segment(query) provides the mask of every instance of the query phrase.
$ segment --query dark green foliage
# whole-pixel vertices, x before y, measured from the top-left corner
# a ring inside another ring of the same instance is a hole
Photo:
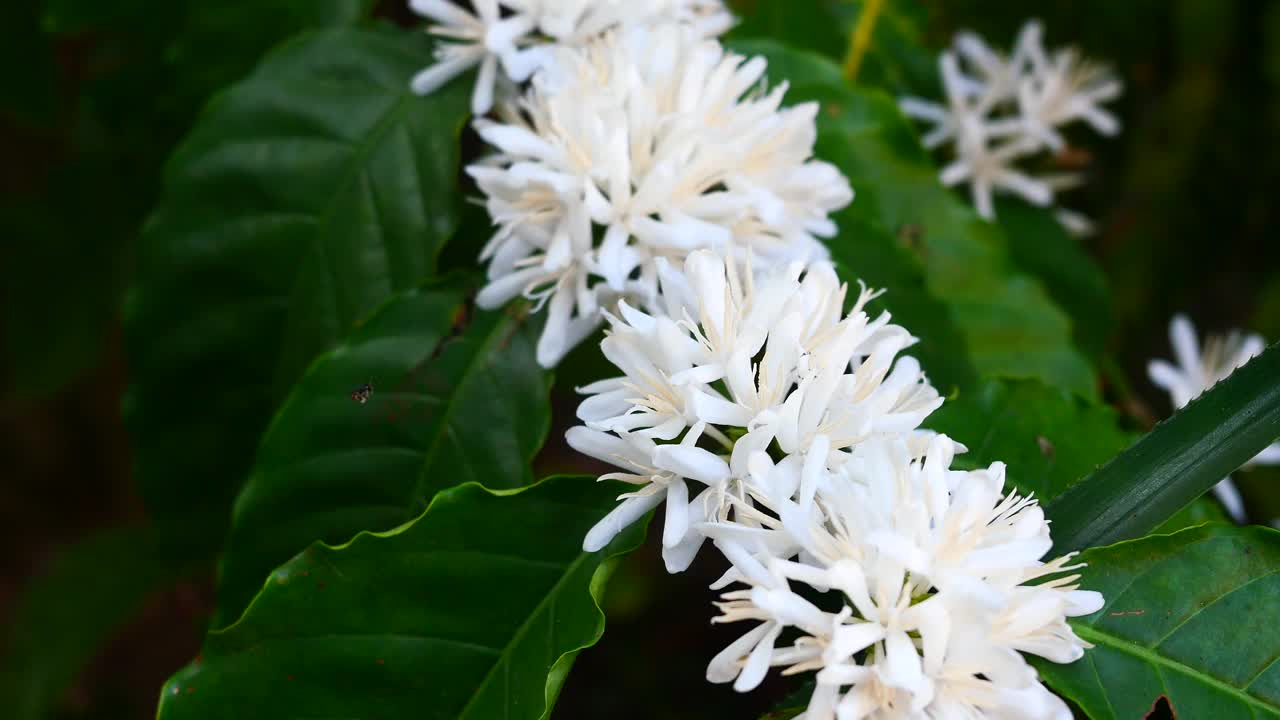
[[[213,549],[222,539],[232,498],[247,474],[260,435],[272,413],[309,363],[395,292],[415,287],[435,270],[435,258],[457,223],[458,134],[466,117],[466,90],[460,86],[423,98],[412,95],[404,79],[430,60],[431,43],[425,36],[382,28],[328,31],[298,38],[271,54],[250,77],[216,98],[169,163],[163,201],[146,226],[139,251],[139,279],[129,295],[125,317],[133,382],[125,404],[126,418],[135,442],[137,486],[158,519]]]
[[[315,540],[343,543],[361,531],[387,530],[421,514],[437,490],[472,481],[490,488],[515,488],[532,481],[529,463],[545,438],[549,421],[550,374],[536,365],[533,351],[540,326],[517,305],[504,312],[480,312],[468,302],[469,283],[454,277],[396,297],[353,331],[350,337],[318,359],[296,385],[264,436],[250,477],[236,503],[220,571],[218,627],[237,618],[271,570]],[[367,382],[372,388],[364,403],[350,395]]]
[[[210,633],[199,659],[173,677],[162,689],[158,718],[399,717],[442,718],[546,718],[578,650],[596,643],[605,625],[598,603],[616,555],[633,550],[644,535],[642,523],[627,530],[603,551],[587,554],[580,549],[582,536],[613,504],[620,486],[579,476],[557,476],[518,492],[491,492],[473,483],[442,491],[421,518],[386,533],[363,533],[344,546],[313,545],[273,572],[243,618],[227,629]]]

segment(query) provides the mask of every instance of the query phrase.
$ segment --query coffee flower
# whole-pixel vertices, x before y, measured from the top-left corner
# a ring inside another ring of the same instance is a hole
[[[529,95],[502,109],[500,120],[477,120],[476,130],[497,152],[467,168],[484,193],[487,209],[498,229],[480,257],[488,263],[489,284],[477,299],[483,307],[494,307],[519,294],[549,303],[550,313],[538,350],[538,362],[549,367],[601,321],[599,311],[621,297],[650,312],[660,309],[658,277],[662,261],[679,267],[693,249],[710,248],[763,267],[826,257],[818,238],[836,233],[829,214],[853,199],[848,183],[833,166],[813,160],[815,103],[781,108],[785,84],[767,93],[759,88],[766,68],[764,59],[739,56],[680,25],[633,26],[576,49],[558,48],[554,63],[536,75]]]
[[[494,104],[496,89],[504,78],[508,85],[524,82],[548,61],[555,46],[580,47],[612,28],[659,22],[680,23],[702,37],[714,37],[726,31],[734,20],[719,0],[472,0],[468,3],[454,3],[449,0],[409,0],[412,11],[435,22],[427,30],[441,40],[436,52],[436,63],[416,74],[410,85],[419,94],[429,94],[472,67],[480,66],[472,98],[472,112],[479,116],[488,112]],[[474,12],[463,9],[469,3]]]
[[[723,595],[721,622],[760,621],[711,662],[707,678],[748,691],[761,681],[768,666],[785,666],[789,673],[816,669],[816,686],[805,716],[807,720],[853,717],[999,717],[1071,718],[1065,704],[1043,688],[1021,652],[1065,663],[1079,658],[1088,644],[1077,638],[1064,618],[1095,613],[1103,604],[1099,593],[1079,590],[1067,556],[1045,564],[1039,560],[1051,547],[1047,523],[1035,501],[1004,493],[1004,465],[968,472],[949,469],[955,447],[945,435],[932,437],[923,456],[902,437],[875,438],[853,448],[848,461],[819,481],[812,504],[783,500],[775,503],[780,521],[768,529],[749,529],[723,521],[702,527],[735,566],[734,578],[748,587]],[[802,584],[831,599],[834,611],[822,611],[794,590]],[[782,629],[793,627],[801,634],[790,647],[774,647]],[[794,557],[771,549],[795,547]]]
[[[1176,365],[1163,360],[1152,360],[1148,366],[1148,375],[1153,383],[1167,392],[1176,411],[1228,376],[1264,350],[1265,342],[1261,336],[1233,331],[1224,336],[1208,336],[1202,349],[1194,327],[1186,315],[1178,314],[1170,322],[1169,335],[1174,354]],[[1232,518],[1238,522],[1244,522],[1246,518],[1243,499],[1229,475],[1213,487],[1214,492]],[[1280,464],[1280,441],[1266,448],[1243,467]]]
[[[941,172],[940,178],[945,185],[970,184],[973,205],[981,217],[994,219],[993,192],[1016,194],[1034,205],[1046,206],[1053,203],[1055,192],[1079,184],[1080,178],[1072,173],[1034,177],[1017,164],[1046,151],[1057,153],[1068,149],[1060,130],[1079,119],[1103,135],[1113,135],[1119,131],[1119,121],[1101,105],[1119,96],[1122,86],[1105,67],[1083,59],[1075,49],[1061,49],[1050,55],[1043,47],[1041,25],[1032,20],[1023,27],[1013,51],[1007,57],[987,46],[983,40],[967,30],[957,34],[952,51],[944,51],[938,60],[947,105],[912,97],[900,98],[903,113],[932,125],[921,140],[930,149],[951,143],[953,159]],[[1067,229],[1076,234],[1086,234],[1093,228],[1087,218],[1073,211],[1060,210],[1054,214]]]
[[[912,358],[894,358],[915,340],[885,314],[870,319],[863,308],[875,294],[863,290],[847,315],[841,311],[845,292],[828,264],[792,265],[757,278],[735,263],[703,250],[688,257],[683,277],[669,272],[663,295],[670,301],[690,299],[670,316],[646,314],[621,301],[602,346],[605,356],[625,374],[582,388],[588,395],[577,412],[585,427],[571,429],[568,441],[588,454],[624,468],[639,489],[588,535],[587,550],[599,549],[628,522],[665,498],[664,556],[671,571],[685,569],[702,541],[699,523],[732,519],[745,527],[775,526],[779,504],[796,500],[808,504],[830,470],[848,462],[851,447],[884,435],[909,435],[942,401]],[[776,466],[766,451],[772,447],[782,456]]]

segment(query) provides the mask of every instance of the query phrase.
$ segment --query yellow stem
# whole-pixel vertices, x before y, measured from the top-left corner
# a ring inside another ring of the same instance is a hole
[[[865,0],[854,30],[851,36],[849,49],[844,59],[842,74],[847,83],[853,84],[871,40],[873,31],[884,4],[884,0]]]

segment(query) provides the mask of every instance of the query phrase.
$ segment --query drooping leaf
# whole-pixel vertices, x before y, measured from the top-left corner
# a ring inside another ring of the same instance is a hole
[[[48,571],[30,582],[0,638],[4,672],[0,674],[0,705],[11,720],[40,720],[51,716],[59,698],[110,635],[139,610],[145,597],[164,580],[178,575],[182,564],[157,544],[155,534],[148,529],[131,527],[108,530],[87,538],[63,550]]]
[[[1117,415],[1109,407],[1092,405],[1066,391],[1048,387],[1035,380],[988,379],[971,389],[963,389],[926,420],[927,427],[947,434],[966,445],[970,451],[956,457],[956,467],[985,467],[996,461],[1006,462],[1008,483],[1024,494],[1033,493],[1043,502],[1051,499],[1113,457],[1130,443],[1131,436],[1119,428]]]
[[[1058,553],[1139,537],[1155,528],[1280,437],[1280,347],[1274,345],[1187,405],[1116,457],[1048,504],[1046,513],[1053,521],[1055,549]]]
[[[179,672],[162,687],[159,720],[210,718],[341,717],[502,718],[538,720],[547,716],[576,653],[598,641],[605,623],[598,602],[615,557],[639,545],[644,528],[634,525],[600,553],[581,552],[584,533],[611,508],[624,485],[559,475],[524,490],[491,492],[473,483],[441,491],[421,518],[385,534],[363,533],[343,547],[315,544],[275,571],[238,623],[209,634],[199,659]]]
[[[139,278],[128,299],[125,318],[133,383],[124,407],[134,441],[137,484],[157,520],[215,547],[224,531],[232,498],[246,475],[260,435],[274,409],[311,360],[394,292],[413,288],[432,273],[438,251],[457,223],[458,132],[466,116],[466,91],[460,83],[423,99],[408,91],[408,78],[431,59],[431,42],[424,35],[385,28],[333,30],[304,36],[273,52],[250,76],[215,99],[168,165],[163,201],[145,228],[139,253]]]
[[[1092,720],[1121,720],[1144,717],[1160,697],[1164,696],[1177,718],[1280,718],[1280,635],[1275,628],[1275,598],[1280,595],[1280,532],[1265,528],[1209,524],[1168,535],[1154,536],[1085,551],[1080,559],[1089,564],[1082,580],[1084,587],[1102,592],[1107,602],[1099,612],[1071,622],[1079,637],[1096,645],[1072,665],[1037,662],[1041,675],[1053,688],[1078,704]]]
[[[438,489],[472,481],[493,489],[518,487],[532,482],[530,463],[548,431],[550,374],[535,364],[537,326],[517,305],[503,312],[475,311],[467,300],[468,282],[458,277],[433,283],[390,300],[337,347],[317,360],[295,387],[272,422],[257,453],[254,468],[236,503],[222,562],[216,627],[238,617],[270,571],[315,540],[342,543],[362,531],[388,530],[421,514]],[[373,388],[364,404],[350,394],[368,382]]]
[[[1051,301],[1037,280],[1015,269],[1001,227],[983,220],[937,180],[937,168],[920,146],[916,134],[890,97],[879,91],[845,86],[834,63],[814,54],[788,49],[771,42],[753,40],[736,43],[736,50],[768,58],[770,78],[789,80],[788,102],[819,100],[817,156],[840,167],[857,193],[850,211],[891,232],[911,238],[930,294],[948,308],[952,321],[965,339],[972,365],[979,374],[1035,378],[1091,398],[1097,394],[1093,373],[1086,359],[1072,344],[1069,318]],[[844,232],[828,244],[858,243],[856,234]]]

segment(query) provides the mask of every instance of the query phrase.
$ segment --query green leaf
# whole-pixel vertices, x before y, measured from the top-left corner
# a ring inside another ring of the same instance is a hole
[[[516,305],[504,312],[472,312],[464,279],[454,277],[396,297],[354,331],[349,338],[316,361],[292,391],[263,438],[252,473],[236,503],[221,569],[217,627],[238,618],[269,572],[315,540],[343,543],[361,531],[387,530],[420,515],[439,489],[474,481],[490,488],[513,488],[533,482],[529,465],[548,432],[550,374],[538,367],[534,357],[538,328]],[[365,405],[354,402],[350,392],[369,381],[374,389]]]
[[[1113,326],[1113,310],[1107,279],[1097,262],[1088,254],[1079,239],[1071,236],[1057,221],[1049,210],[1017,201],[1003,200],[997,203],[997,218],[1007,237],[1014,262],[1024,271],[1037,277],[1044,285],[1052,299],[1071,317],[1076,344],[1091,356],[1100,355],[1105,348]]]
[[[828,244],[840,278],[848,282],[862,281],[872,288],[887,290],[868,305],[868,312],[875,313],[881,308],[890,312],[894,322],[907,328],[920,340],[907,351],[922,363],[930,380],[945,396],[953,388],[970,385],[976,377],[966,349],[966,341],[953,321],[947,307],[929,292],[922,267],[909,250],[914,239],[907,233],[893,235],[847,208],[834,217],[842,231],[842,237]]]
[[[729,42],[736,43],[753,38],[767,40],[817,53],[835,61],[841,61],[849,50],[850,36],[861,16],[863,3],[859,0],[822,0],[798,4],[751,0],[741,0],[730,4],[743,20],[728,33]],[[927,6],[912,0],[895,0],[882,5],[856,80],[862,85],[935,96],[941,92],[937,74],[936,54],[927,49],[922,30],[927,23]],[[803,75],[792,79],[804,83]]]
[[[315,544],[276,571],[236,625],[209,634],[199,659],[175,675],[163,687],[158,719],[312,717],[530,719],[547,718],[576,652],[597,642],[605,622],[598,603],[616,556],[634,549],[643,538],[644,528],[635,524],[601,553],[581,552],[584,533],[611,508],[624,485],[559,475],[524,490],[493,492],[472,483],[441,491],[421,518],[385,534],[363,533],[343,547]]]
[[[985,467],[996,461],[1006,462],[1008,481],[1023,494],[1034,493],[1042,502],[1052,499],[1125,448],[1132,438],[1118,427],[1118,417],[1111,408],[1087,403],[1067,391],[1051,388],[1033,380],[988,380],[970,390],[962,390],[926,420],[927,427],[947,434],[968,446],[969,452],[957,456],[956,466],[968,468]]]
[[[1216,385],[1047,506],[1046,514],[1053,520],[1055,554],[1139,537],[1155,528],[1280,437],[1280,347],[1274,345]]]
[[[759,0],[731,0],[730,6],[741,20],[732,28],[727,36],[731,42],[749,38],[764,38],[788,45],[802,47],[836,60],[842,57],[848,44],[848,32],[858,12],[847,0],[810,0],[804,3],[792,4]]]
[[[217,97],[168,164],[163,201],[145,228],[139,253],[139,278],[128,299],[125,320],[133,381],[124,410],[134,440],[137,484],[157,520],[215,548],[225,529],[231,501],[248,470],[256,444],[273,410],[314,357],[395,292],[413,288],[434,271],[437,253],[457,222],[458,135],[467,115],[467,92],[463,81],[423,99],[408,91],[408,78],[431,60],[432,44],[424,34],[383,28],[334,30],[303,36],[272,53],[251,76]]]
[[[818,55],[791,50],[767,41],[736,42],[737,51],[766,56],[771,79],[789,79],[788,102],[819,100],[817,157],[835,164],[848,177],[857,195],[849,212],[895,234],[910,237],[930,294],[948,308],[952,321],[966,341],[970,361],[979,374],[1029,377],[1091,397],[1097,396],[1094,374],[1084,356],[1072,345],[1070,319],[1052,303],[1036,279],[1015,270],[1001,227],[983,220],[937,181],[937,168],[918,143],[915,131],[884,92],[844,86],[836,65]],[[859,243],[859,235],[847,230],[828,244]]]
[[[114,631],[139,611],[145,597],[164,580],[179,574],[179,565],[157,542],[154,533],[142,528],[117,528],[93,535],[63,550],[50,569],[26,587],[3,636],[5,672],[0,677],[0,705],[10,720],[36,720],[50,717],[63,692]]]
[[[1198,498],[1175,514],[1155,529],[1152,534],[1170,534],[1185,529],[1212,522],[1232,522],[1220,504],[1215,500],[1206,496]]]
[[[7,366],[17,397],[28,399],[44,397],[94,367],[102,356],[128,282],[132,247],[142,220],[155,203],[162,162],[212,92],[243,76],[270,46],[306,28],[349,24],[368,13],[368,0],[229,0],[217,3],[98,2],[91,0],[51,0],[40,3],[7,3],[0,12],[0,28],[10,30],[0,48],[6,67],[23,67],[0,99],[0,104],[22,127],[13,145],[45,148],[39,153],[20,153],[12,172],[24,178],[21,189],[0,208],[0,224],[9,236],[27,238],[13,243],[0,264],[17,270],[4,279],[3,298]]]
[[[1143,717],[1163,695],[1177,717],[1223,720],[1280,716],[1280,634],[1275,631],[1274,602],[1280,594],[1280,533],[1266,528],[1210,524],[1163,536],[1155,536],[1086,551],[1079,558],[1090,565],[1084,572],[1083,587],[1102,592],[1107,603],[1098,613],[1071,621],[1078,636],[1095,645],[1080,661],[1067,665],[1037,662],[1041,675],[1056,690],[1077,703],[1092,720],[1124,720]]]

